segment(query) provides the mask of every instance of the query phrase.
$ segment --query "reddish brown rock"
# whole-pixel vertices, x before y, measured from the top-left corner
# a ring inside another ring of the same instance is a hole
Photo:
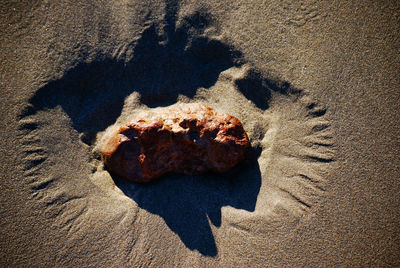
[[[160,108],[140,115],[126,124],[109,132],[105,137],[104,144],[101,151],[104,163],[108,170],[130,181],[137,182],[148,182],[169,172],[175,172],[190,175],[208,171],[219,172],[224,172],[230,169],[243,159],[250,145],[248,138],[241,123],[236,117],[223,113],[217,113],[210,107],[199,104],[176,105],[171,108]]]

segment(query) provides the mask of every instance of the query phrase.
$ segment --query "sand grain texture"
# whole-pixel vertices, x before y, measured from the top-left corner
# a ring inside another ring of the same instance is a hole
[[[266,267],[317,267],[395,267],[400,265],[399,208],[399,83],[399,4],[390,1],[340,4],[327,1],[282,2],[240,1],[230,4],[215,2],[165,1],[144,2],[134,1],[85,1],[72,3],[27,2],[19,4],[8,2],[0,4],[1,20],[1,113],[0,142],[1,157],[0,264],[11,266],[101,266]],[[129,183],[106,172],[100,157],[101,142],[106,130],[150,109],[184,103],[202,103],[216,110],[234,115],[241,121],[250,139],[251,147],[248,158],[233,170],[222,174],[189,175],[170,174],[149,185]]]

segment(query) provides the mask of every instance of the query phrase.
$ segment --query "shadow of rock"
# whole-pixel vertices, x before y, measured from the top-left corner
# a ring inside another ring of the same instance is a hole
[[[131,60],[110,58],[103,55],[88,63],[80,63],[65,73],[63,77],[48,84],[37,91],[30,101],[32,105],[23,111],[21,118],[35,113],[39,110],[61,106],[71,119],[76,130],[81,133],[86,133],[84,142],[91,143],[98,132],[103,130],[115,122],[116,118],[120,115],[126,97],[135,91],[140,93],[142,103],[150,107],[165,106],[175,103],[179,94],[193,97],[199,87],[207,88],[214,85],[221,72],[237,64],[241,56],[239,52],[235,51],[229,46],[217,40],[210,39],[202,34],[211,21],[208,14],[198,12],[184,19],[179,28],[175,29],[175,11],[167,12],[164,23],[163,34],[159,34],[159,26],[152,24],[145,29],[140,38],[134,46],[133,56]]]
[[[116,184],[127,196],[131,198],[143,209],[151,213],[156,214],[163,218],[170,229],[178,235],[187,248],[197,250],[202,254],[208,256],[216,256],[218,252],[214,238],[211,230],[210,223],[217,227],[221,226],[221,207],[228,206],[249,211],[254,211],[257,198],[261,185],[261,176],[257,160],[260,153],[260,149],[252,149],[247,160],[229,172],[222,174],[213,174],[190,176],[175,174],[167,175],[152,183],[143,185],[128,182],[115,176],[113,178]]]
[[[69,70],[59,79],[50,82],[38,90],[30,100],[30,105],[20,114],[21,118],[34,114],[39,111],[59,107],[69,116],[74,127],[83,137],[82,141],[88,144],[93,144],[97,133],[112,125],[120,115],[126,98],[135,91],[140,93],[142,103],[150,107],[165,106],[174,104],[179,94],[191,97],[195,95],[198,88],[208,88],[215,84],[221,72],[234,66],[243,64],[241,53],[221,41],[206,37],[203,33],[208,26],[214,26],[208,13],[198,12],[182,20],[176,28],[176,14],[179,7],[176,1],[168,1],[163,26],[151,24],[145,29],[137,43],[133,45],[133,58],[113,58],[103,55],[87,63],[85,58],[78,59],[78,64]],[[215,256],[218,252],[209,222],[218,227],[221,223],[221,207],[228,206],[249,211],[254,210],[261,183],[261,176],[257,161],[260,151],[253,148],[247,161],[228,173],[191,176],[171,174],[151,184],[143,185],[128,183],[114,176],[114,181],[126,195],[133,199],[142,208],[150,212],[161,216],[172,231],[176,233],[187,247],[208,256]],[[261,75],[255,74],[237,82],[238,89],[258,106],[266,110],[267,104],[260,100],[269,100],[269,89],[279,88],[271,81],[269,85],[259,81]]]

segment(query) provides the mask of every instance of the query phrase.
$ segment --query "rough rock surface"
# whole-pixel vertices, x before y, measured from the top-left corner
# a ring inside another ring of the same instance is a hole
[[[119,128],[115,128],[106,134],[101,151],[104,163],[108,170],[130,181],[137,182],[148,182],[170,172],[182,173],[189,175],[210,171],[215,172],[224,172],[230,169],[243,159],[250,145],[248,137],[240,121],[234,116],[223,113],[217,113],[210,107],[200,104],[184,104],[171,107],[157,109],[142,114]]]

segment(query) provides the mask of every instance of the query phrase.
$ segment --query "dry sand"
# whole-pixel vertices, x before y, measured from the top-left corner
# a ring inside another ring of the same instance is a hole
[[[255,267],[400,267],[400,156],[400,55],[400,5],[395,1],[342,2],[320,1],[238,1],[231,3],[220,1],[121,1],[18,2],[7,1],[0,4],[1,24],[1,108],[0,143],[1,156],[0,265],[5,266],[48,266]],[[142,111],[158,107],[193,102],[208,104],[218,111],[230,113],[241,120],[251,140],[252,149],[245,162],[226,174],[190,176],[172,174],[146,186],[129,183],[109,174],[104,168],[99,155],[102,138],[107,128],[120,124]]]

